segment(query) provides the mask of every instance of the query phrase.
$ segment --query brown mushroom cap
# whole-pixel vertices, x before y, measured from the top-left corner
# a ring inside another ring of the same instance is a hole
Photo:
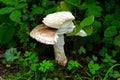
[[[37,26],[30,32],[30,36],[39,42],[47,44],[52,44],[52,45],[56,43],[54,42],[56,42],[58,37],[56,33],[57,30],[49,27],[43,24]]]

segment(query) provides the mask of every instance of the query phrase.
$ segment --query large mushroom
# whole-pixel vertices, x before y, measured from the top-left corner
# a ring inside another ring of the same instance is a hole
[[[42,22],[45,23],[40,25],[39,25],[33,29],[30,33],[30,36],[38,41],[42,43],[53,45],[55,56],[55,60],[56,58],[57,63],[63,66],[65,66],[67,62],[68,61],[66,55],[65,57],[64,44],[65,44],[64,39],[64,34],[65,34],[69,33],[73,31],[75,27],[72,21],[73,20],[76,18],[70,13],[72,12],[66,11],[62,11],[60,12],[55,12],[57,13],[48,14],[45,18],[44,17]],[[77,35],[81,36],[86,36],[85,32],[84,31],[80,31]],[[81,34],[82,32],[82,35]]]

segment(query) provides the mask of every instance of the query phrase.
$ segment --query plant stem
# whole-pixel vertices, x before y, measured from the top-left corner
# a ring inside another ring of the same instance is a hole
[[[110,67],[105,75],[105,78],[104,76],[103,80],[107,80],[108,75],[114,67],[119,66],[120,66],[120,64],[116,64]]]

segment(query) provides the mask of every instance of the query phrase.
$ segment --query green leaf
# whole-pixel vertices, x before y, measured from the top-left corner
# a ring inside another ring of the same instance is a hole
[[[25,52],[24,56],[27,57],[31,56],[32,52],[25,51]]]
[[[109,27],[105,30],[104,35],[106,37],[111,37],[117,34],[117,31],[115,26],[111,26]]]
[[[80,5],[79,4],[79,9],[83,10],[89,8],[87,9],[91,8],[93,8],[91,7],[96,5],[96,1],[94,0],[85,0],[85,2]]]
[[[10,19],[15,22],[19,23],[21,21],[20,18],[22,16],[21,11],[17,10],[13,11],[10,15]]]
[[[100,68],[101,67],[97,64],[93,65],[96,66],[94,68],[95,70],[99,70]]]
[[[3,24],[1,25],[0,26],[0,43],[3,44],[7,43],[8,42],[12,39],[13,35],[14,35],[15,29],[12,24],[12,28],[10,25]]]
[[[21,63],[19,64],[25,67],[28,66],[28,62],[27,61],[23,61],[22,65]]]
[[[114,44],[120,47],[120,35],[116,36],[114,40]]]
[[[94,21],[94,16],[90,16],[86,18],[82,21],[81,21],[80,25],[82,29],[84,26],[88,26],[92,24]]]
[[[93,74],[97,73],[95,72],[100,69],[100,67],[97,63],[96,65],[93,60],[91,60],[88,65],[88,69],[89,68],[91,73]]]
[[[96,0],[85,0],[85,1],[87,5],[90,4],[95,4]]]
[[[61,1],[59,6],[57,7],[57,11],[70,11],[71,9],[69,5],[68,5],[63,1]]]
[[[116,60],[112,59],[112,56],[111,56],[106,53],[105,55],[105,59],[104,57],[103,62],[108,63],[116,63]]]
[[[93,67],[94,63],[93,59],[92,61],[89,62],[88,67],[91,68]]]
[[[57,77],[55,77],[54,80],[59,80],[59,78]]]
[[[15,9],[12,7],[4,7],[6,8],[1,8],[0,10],[0,14],[6,14],[11,12]]]
[[[17,52],[17,54],[18,55],[14,56],[14,60],[19,59],[21,54],[21,52]]]
[[[101,27],[101,22],[97,21],[94,21],[93,24],[93,26],[97,27]]]
[[[18,9],[26,8],[27,6],[27,4],[25,3],[22,3],[15,5],[15,8]]]
[[[32,14],[34,15],[38,14],[42,14],[44,10],[43,8],[35,5],[33,5],[32,8]]]
[[[79,64],[79,62],[72,60],[71,59],[68,63],[67,69],[70,70],[72,70],[79,67],[80,66],[81,67],[83,65]]]
[[[21,2],[27,2],[27,0],[18,0]]]
[[[96,34],[101,27],[101,22],[99,21],[94,21],[93,23],[93,27],[94,31],[93,29],[93,34]]]
[[[52,7],[54,8],[50,8],[46,10],[45,11],[44,15],[47,15],[56,11],[56,7]]]
[[[66,0],[66,2],[74,6],[79,7],[80,3],[80,0]]]
[[[87,35],[91,35],[93,31],[93,26],[85,26],[84,29],[87,34]]]
[[[47,7],[49,6],[47,5],[49,2],[49,0],[41,0],[41,3],[42,7],[48,8]]]
[[[15,5],[17,2],[17,0],[0,0],[2,2],[7,5]]]
[[[94,61],[97,61],[98,60],[98,56],[97,58],[94,54],[92,57]]]
[[[31,65],[30,69],[34,71],[38,70],[37,69],[37,65],[39,65],[34,63],[32,64]]]
[[[0,23],[8,23],[12,21],[9,19],[9,15],[7,14],[2,14],[4,15],[0,15]]]
[[[114,71],[111,75],[115,78],[116,78],[120,77],[120,75],[119,71]]]
[[[116,26],[117,29],[120,29],[120,21],[116,20],[113,20],[111,24],[114,26]]]
[[[11,61],[11,63],[14,59],[14,55],[17,51],[16,48],[12,48],[8,49],[5,53],[5,58],[7,61]]]
[[[120,20],[119,16],[120,17],[119,13],[120,15],[120,6],[119,5],[115,5],[114,10],[114,14],[111,15],[114,15],[115,19],[116,19]]]
[[[78,51],[80,55],[83,54],[87,53],[86,52],[86,50],[82,45]]]
[[[42,77],[42,80],[47,80],[46,77]]]
[[[100,6],[93,5],[89,7],[86,13],[86,16],[90,16],[93,15],[97,17],[100,17],[102,9]]]
[[[112,15],[107,14],[105,17],[105,21],[109,21],[109,22],[114,20],[114,16]]]
[[[40,65],[39,70],[44,73],[49,70],[53,70],[54,68],[54,67],[53,63],[47,60],[43,60],[41,64],[40,62]]]

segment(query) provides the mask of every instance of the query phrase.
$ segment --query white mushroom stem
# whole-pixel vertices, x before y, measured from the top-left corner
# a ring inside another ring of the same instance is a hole
[[[63,65],[61,66],[65,66],[67,62],[67,59],[65,55],[64,46],[65,42],[64,44],[64,35],[62,34],[58,34],[58,41],[54,44],[53,48],[54,47],[55,58],[58,64]]]

